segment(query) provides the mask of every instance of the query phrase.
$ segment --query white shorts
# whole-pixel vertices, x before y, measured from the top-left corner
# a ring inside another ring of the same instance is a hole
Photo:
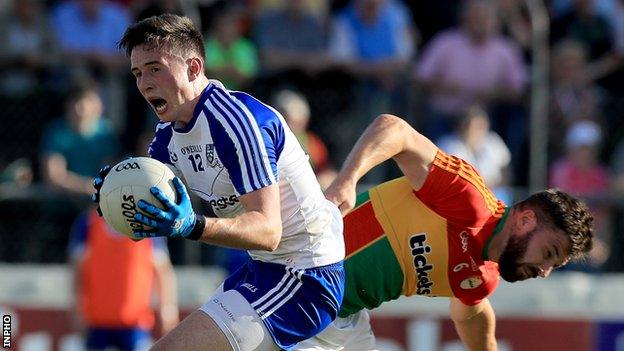
[[[337,318],[324,330],[319,334],[309,339],[302,341],[295,346],[294,350],[303,351],[376,351],[376,341],[370,325],[370,317],[367,311],[363,310],[344,318]]]
[[[256,311],[250,305],[244,297],[236,290],[223,291],[223,286],[220,286],[211,298],[199,309],[211,317],[220,328],[227,338],[234,351],[275,351],[280,349],[274,342],[268,330]]]

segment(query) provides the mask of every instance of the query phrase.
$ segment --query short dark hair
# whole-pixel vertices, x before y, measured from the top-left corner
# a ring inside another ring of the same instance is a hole
[[[65,97],[65,104],[72,104],[77,101],[81,99],[90,93],[96,93],[99,97],[99,91],[98,87],[94,81],[88,78],[80,79],[73,82]]]
[[[133,49],[140,45],[145,45],[149,49],[159,49],[167,46],[172,51],[186,55],[190,53],[197,55],[204,59],[205,51],[202,35],[197,29],[191,20],[187,17],[170,14],[162,14],[162,15],[150,17],[140,21],[128,27],[122,37],[118,44],[119,50],[125,50],[127,56],[130,56]]]
[[[563,231],[568,237],[570,244],[569,258],[574,259],[584,258],[593,246],[593,217],[585,204],[581,201],[558,189],[548,189],[534,194],[522,201],[515,204],[514,206],[522,209],[531,209],[535,211],[539,223],[547,225],[551,225]]]

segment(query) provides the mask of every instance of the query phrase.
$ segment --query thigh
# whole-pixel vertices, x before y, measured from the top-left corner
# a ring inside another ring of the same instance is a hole
[[[275,351],[280,349],[274,342],[271,334],[262,319],[250,304],[238,291],[234,290],[223,291],[222,285],[217,291],[199,310],[204,312],[210,316],[223,332],[233,350],[238,351]]]
[[[175,328],[156,343],[151,350],[164,351],[178,350],[193,351],[231,351],[235,350],[230,344],[224,333],[215,322],[212,317],[201,311],[194,311]]]
[[[344,318],[337,318],[327,328],[317,335],[309,339],[302,341],[295,346],[294,350],[299,351],[328,351],[332,350],[341,351],[372,351],[377,350],[376,345],[375,338],[372,332],[369,315],[366,311],[362,311]]]

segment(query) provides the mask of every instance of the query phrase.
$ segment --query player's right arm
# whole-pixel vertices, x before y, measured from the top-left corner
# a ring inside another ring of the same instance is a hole
[[[393,159],[401,169],[404,174],[410,181],[414,190],[419,190],[425,182],[431,165],[435,158],[438,148],[431,141],[411,127],[407,122],[396,116],[388,114],[382,114],[374,120],[365,131],[349,154],[340,172],[335,180],[325,193],[328,199],[338,205],[343,215],[353,208],[355,202],[356,186],[359,179],[375,166],[389,159]]]
[[[477,304],[472,306],[466,305],[456,298],[450,298],[450,314],[455,326],[456,330],[462,341],[468,350],[489,351],[493,351],[497,350],[497,344],[495,336],[495,315],[492,307],[487,297]]]

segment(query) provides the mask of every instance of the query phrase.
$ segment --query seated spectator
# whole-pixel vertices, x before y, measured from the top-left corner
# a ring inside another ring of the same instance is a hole
[[[323,190],[329,186],[336,176],[336,171],[332,164],[326,147],[323,141],[314,133],[308,129],[308,123],[310,119],[310,109],[307,101],[301,94],[288,90],[282,90],[275,95],[273,106],[282,114],[288,125],[295,135],[304,150],[309,155],[312,166]]]
[[[102,101],[94,85],[82,83],[73,88],[67,99],[64,118],[52,121],[45,130],[41,143],[40,154],[42,178],[46,184],[72,194],[80,194],[85,197],[91,195],[93,191],[92,180],[102,165],[109,163],[117,156],[119,145],[116,135],[110,125],[109,121],[102,116]]]
[[[590,253],[589,260],[582,270],[596,270],[607,260],[612,239],[611,235],[610,208],[605,203],[611,189],[612,177],[607,167],[598,158],[603,136],[600,127],[594,121],[584,120],[573,123],[568,130],[565,137],[566,153],[563,157],[554,162],[550,170],[550,182],[549,186],[559,188],[576,196],[585,198],[594,217],[596,234],[594,248]]]
[[[256,49],[252,42],[242,36],[240,12],[237,8],[225,8],[215,20],[213,27],[210,34],[206,36],[205,42],[206,54],[206,74],[223,82],[228,89],[239,90],[247,86],[257,73],[259,64]]]
[[[36,0],[13,0],[9,11],[0,22],[0,93],[12,97],[20,97],[28,95],[38,90],[51,79],[52,69],[58,58],[58,50],[53,33],[45,18],[40,1]]]
[[[436,144],[447,153],[455,155],[471,163],[482,176],[487,186],[493,189],[498,198],[510,204],[513,200],[507,187],[511,183],[509,178],[510,173],[508,169],[511,159],[511,154],[505,143],[498,134],[490,130],[489,117],[483,109],[477,106],[471,106],[460,120],[456,131],[439,139]]]

